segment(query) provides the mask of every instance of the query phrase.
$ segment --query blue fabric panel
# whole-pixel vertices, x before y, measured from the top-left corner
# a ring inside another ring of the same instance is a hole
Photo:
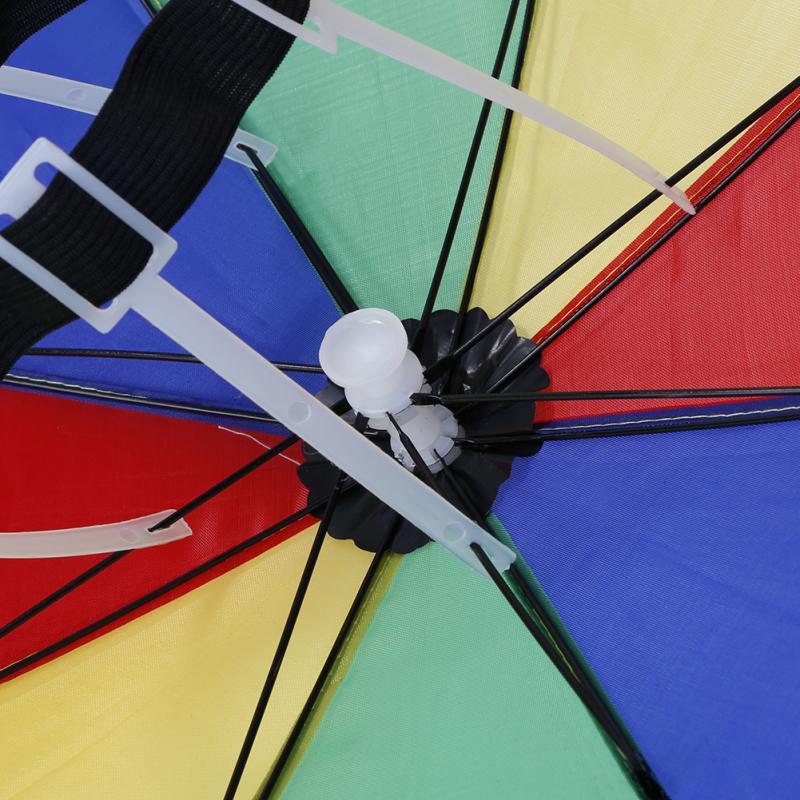
[[[800,545],[798,464],[800,460],[800,421],[716,430],[662,433],[621,438],[547,442],[535,457],[517,462],[494,507],[672,798],[679,800],[793,800],[800,795],[800,691]],[[718,414],[739,410],[741,405],[714,408]]]
[[[12,55],[8,63],[14,66],[43,72],[99,85],[113,86],[129,51],[151,18],[142,0],[88,0],[22,44]]]
[[[180,248],[164,273],[167,278],[261,353],[273,360],[317,364],[321,338],[340,313],[289,231],[246,167],[226,160],[195,205],[172,231]],[[30,39],[15,53],[9,64],[112,87],[128,52],[149,18],[139,0],[91,0]],[[212,407],[252,410],[254,406],[203,366],[149,362],[27,357],[14,366],[15,374]],[[89,116],[0,95],[0,173],[5,173],[34,139],[44,135],[68,150],[78,141],[92,121]],[[41,346],[136,349],[175,352],[175,344],[132,313],[110,334],[103,336],[79,321],[41,341]],[[322,385],[321,377],[293,375],[313,392]]]

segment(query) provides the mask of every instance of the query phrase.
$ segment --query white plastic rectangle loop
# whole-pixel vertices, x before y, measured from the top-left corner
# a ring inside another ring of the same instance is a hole
[[[0,183],[0,214],[20,218],[41,196],[46,189],[36,176],[36,169],[48,163],[73,182],[152,245],[153,252],[144,270],[134,282],[105,308],[96,307],[47,269],[0,236],[0,258],[6,261],[99,331],[105,333],[112,330],[133,304],[133,299],[164,267],[178,248],[175,240],[89,172],[48,139],[40,138],[33,144]]]

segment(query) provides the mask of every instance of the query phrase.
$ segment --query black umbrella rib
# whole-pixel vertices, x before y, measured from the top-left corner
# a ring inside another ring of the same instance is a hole
[[[5,667],[0,670],[0,681],[9,678],[112,624],[216,567],[281,531],[288,526],[325,507],[328,502],[327,498],[317,503],[308,505],[264,530],[231,547],[131,602],[53,643]],[[349,490],[349,485],[343,491]]]
[[[177,353],[149,351],[84,348],[66,348],[36,347],[29,350],[25,355],[37,357],[59,357],[119,360],[134,360],[168,362],[194,364],[204,363],[195,356],[187,353]],[[321,366],[289,362],[272,361],[272,365],[284,372],[313,373],[323,373]]]
[[[800,421],[800,411],[776,411],[759,415],[755,413],[737,418],[729,417],[721,417],[717,419],[699,419],[648,425],[644,424],[628,427],[611,427],[607,429],[590,428],[574,431],[555,428],[539,430],[537,439],[541,441],[553,441],[642,435],[742,427]]]
[[[224,800],[233,800],[236,794],[275,686],[318,561],[333,515],[335,511],[347,476],[340,470],[337,476],[334,489],[329,498],[313,541],[282,631],[266,678],[257,702],[224,796]],[[367,419],[359,414],[355,421],[355,429],[363,433],[367,426]]]
[[[301,440],[298,436],[290,436],[271,449],[263,453],[194,498],[166,517],[150,529],[151,533],[166,529],[282,453]],[[111,554],[80,574],[0,628],[0,639],[36,616],[133,551],[127,550]]]
[[[206,416],[219,417],[242,421],[253,421],[271,424],[280,424],[272,417],[264,413],[241,411],[235,409],[198,406],[182,402],[120,393],[113,391],[62,383],[9,373],[0,382],[7,385],[27,389],[34,389],[40,392],[70,397],[77,397],[109,401],[129,406],[179,411]]]
[[[483,253],[504,163],[505,154],[510,134],[513,115],[512,110],[505,110],[500,138],[484,206],[471,259],[466,276],[452,338],[451,350],[456,347],[461,338],[465,318],[470,306],[478,271]],[[530,0],[527,5],[522,27],[521,44],[517,54],[512,83],[515,88],[519,88],[527,52],[527,46],[532,29],[536,0]],[[444,385],[449,384],[449,379],[444,381]]]
[[[254,710],[246,734],[224,795],[224,800],[234,800],[276,683],[318,561],[332,517],[340,496],[344,474],[340,471],[337,478],[335,487],[328,500],[323,516],[313,540],[310,550],[272,660],[271,665]]]
[[[151,533],[166,529],[195,510],[211,500],[230,487],[301,441],[299,435],[293,434],[283,440],[206,490],[184,504],[174,512],[166,517],[150,529]],[[343,413],[348,407],[346,400],[340,400],[332,405],[330,410],[338,414]],[[359,431],[363,433],[365,426],[365,418],[358,416],[356,420],[356,425]]]
[[[434,308],[461,219],[479,155],[483,142],[493,104],[490,100],[485,100],[482,105],[446,231],[421,315],[419,325],[412,339],[411,346],[412,351],[421,342]],[[509,8],[492,72],[492,77],[499,78],[502,72],[521,0],[512,0]],[[535,0],[527,0],[529,9],[535,4]]]
[[[158,9],[154,8],[154,4],[149,0],[139,0],[152,19],[153,18],[159,9],[160,11],[160,6]]]
[[[0,640],[47,609],[91,579],[111,566],[129,554],[131,550],[124,550],[112,554],[100,560],[91,567],[78,575],[4,625],[0,626]]]
[[[268,800],[273,794],[312,714],[317,701],[322,693],[333,669],[380,571],[401,523],[399,516],[396,522],[388,532],[382,544],[372,559],[335,641],[298,717],[289,734],[258,796],[258,800]]]
[[[558,624],[530,586],[526,577],[515,561],[508,570],[515,589],[526,600],[528,608],[524,607],[496,569],[488,573],[506,598],[514,597],[513,607],[546,655],[581,701],[618,751],[637,782],[648,785],[654,783],[652,773],[635,744],[618,721],[607,699],[598,689],[569,642],[560,631]],[[436,454],[442,466],[442,475],[464,511],[488,532],[494,535],[474,502],[437,451]]]
[[[298,436],[292,435],[285,438],[278,444],[258,456],[184,504],[178,509],[151,528],[149,532],[156,532],[167,528],[208,502],[230,487],[275,458],[300,441]],[[133,551],[127,550],[111,554],[74,578],[0,628],[0,639],[48,608]],[[346,403],[340,402],[331,407],[333,411],[339,413],[345,409]]]
[[[230,487],[275,458],[300,441],[299,437],[294,434],[283,439],[280,443],[269,449],[194,498],[160,521],[148,530],[152,533],[168,528]]]
[[[615,427],[613,423],[594,427],[590,424],[585,427],[576,426],[578,429],[542,428],[531,431],[512,431],[486,435],[456,438],[454,442],[460,446],[478,450],[490,450],[497,447],[534,442],[563,441],[645,435],[753,426],[758,425],[800,421],[800,412],[775,409],[768,412],[742,412],[741,416],[733,417],[722,415],[701,415],[693,419],[676,421],[666,420],[649,424],[644,420],[619,424]]]
[[[521,393],[507,392],[496,394],[492,393],[434,394],[415,394],[410,397],[414,403],[420,405],[438,405],[482,404],[491,403],[498,404],[524,402],[568,401],[681,399],[722,398],[746,398],[764,396],[793,396],[800,395],[800,386],[774,386],[770,387],[716,387],[693,389],[602,390],[598,391],[549,391]]]
[[[604,703],[596,705],[585,684],[575,678],[566,665],[560,666],[558,661],[553,661],[564,678],[618,751],[631,776],[641,789],[646,797],[652,800],[667,800],[668,796],[663,788],[658,782],[642,754],[629,741]],[[545,642],[549,643],[531,615],[502,576],[484,550],[476,543],[469,545],[484,568],[509,604],[540,646],[545,647]]]
[[[247,155],[253,165],[252,171],[259,184],[303,251],[325,287],[343,312],[347,313],[357,310],[358,306],[351,294],[297,212],[290,203],[254,149],[244,144],[239,144],[238,148]]]
[[[585,682],[590,680],[575,658],[568,659],[568,650],[563,652],[555,643],[542,620],[538,622],[523,604],[480,546],[472,543],[471,548],[504,597],[543,651],[621,755],[632,776],[640,785],[648,798],[665,798],[666,794],[655,779],[643,756],[629,739],[594,686]],[[430,469],[409,436],[405,433],[392,415],[386,415],[395,429],[403,446],[415,464],[416,471],[432,489],[452,502],[454,498],[450,497],[437,483]],[[486,523],[469,500],[464,511],[487,531]],[[515,575],[525,583],[523,576],[518,571]],[[437,458],[444,463],[437,452]],[[520,588],[525,595],[530,594]],[[541,605],[536,600],[536,608]]]
[[[299,441],[299,436],[290,436],[271,449],[261,454],[190,501],[155,525],[150,531],[155,532],[169,527],[260,467],[264,465]],[[126,550],[111,554],[99,561],[4,625],[0,629],[0,639],[41,613],[133,551]]]
[[[797,110],[777,128],[744,160],[700,200],[695,203],[696,215],[684,214],[649,247],[599,291],[540,342],[506,374],[489,387],[489,393],[500,391],[532,363],[543,350],[559,337],[611,292],[642,264],[648,260],[660,247],[668,241],[717,197],[800,119],[800,110]]]
[[[440,491],[430,470],[411,439],[399,424],[393,414],[387,412],[386,415],[399,437],[401,444],[405,449],[414,462],[416,471],[421,478],[426,483],[435,491],[439,493]]]
[[[453,352],[431,365],[426,372],[431,381],[442,374],[447,364],[455,361],[531,301],[559,278],[568,272],[598,247],[662,196],[658,191],[653,191],[629,209],[524,293],[471,338],[457,347]],[[749,114],[665,181],[672,186],[685,178],[738,136],[776,105],[800,87],[800,75]]]
[[[604,704],[605,702],[596,691],[593,683],[572,651],[571,647],[561,633],[556,623],[550,618],[550,614],[533,591],[519,566],[514,561],[508,570],[516,588],[523,596],[534,615],[538,624],[543,628],[555,649],[548,647],[544,652],[563,674],[563,668],[555,661],[564,661],[575,678],[585,684],[597,697],[597,702]],[[442,466],[441,473],[463,511],[482,526],[488,533],[494,534],[465,488],[438,452],[434,451]]]

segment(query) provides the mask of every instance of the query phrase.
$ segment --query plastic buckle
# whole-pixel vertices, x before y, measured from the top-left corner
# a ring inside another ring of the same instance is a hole
[[[0,215],[7,215],[17,219],[29,210],[45,193],[47,187],[36,178],[36,169],[45,164],[49,164],[73,182],[120,220],[151,244],[153,251],[147,265],[135,281],[106,307],[102,308],[94,305],[43,266],[0,236],[0,257],[50,294],[100,332],[106,333],[112,330],[133,305],[136,297],[156,278],[177,250],[177,242],[52,142],[43,137],[34,142],[0,183]]]

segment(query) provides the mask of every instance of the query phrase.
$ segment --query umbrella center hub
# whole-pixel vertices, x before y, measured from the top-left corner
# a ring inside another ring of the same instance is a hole
[[[443,406],[412,406],[410,395],[431,390],[425,382],[423,368],[418,358],[408,347],[408,337],[402,322],[392,313],[383,309],[367,308],[347,314],[327,330],[320,349],[320,363],[329,379],[343,388],[347,399],[354,410],[368,419],[371,428],[389,432],[393,454],[408,468],[413,470],[415,463],[410,449],[416,450],[433,473],[443,468],[442,460],[450,464],[459,454],[453,440],[459,433],[459,426],[452,412]],[[407,445],[390,420],[390,414],[412,445]]]
[[[400,320],[382,309],[367,309],[347,315],[328,330],[320,351],[320,362],[330,380],[317,396],[329,406],[336,405],[346,398],[352,407],[343,417],[351,425],[366,417],[371,427],[364,430],[376,446],[396,457],[411,470],[416,464],[404,444],[410,443],[418,462],[427,462],[437,488],[476,518],[486,516],[516,457],[533,456],[541,442],[505,443],[508,432],[533,432],[534,402],[458,405],[410,403],[412,394],[482,393],[501,377],[515,368],[518,372],[508,391],[529,392],[540,391],[548,385],[548,376],[531,354],[537,345],[518,333],[508,319],[487,332],[483,339],[452,362],[444,373],[436,376],[434,366],[452,350],[457,328],[465,342],[491,323],[484,309],[472,308],[460,319],[457,311],[444,309],[433,312],[422,331],[418,319]],[[409,553],[431,541],[425,534],[365,489],[357,485],[340,498],[327,530],[333,538],[353,540],[362,549],[378,553],[391,537],[391,549],[398,553]],[[303,445],[304,462],[298,467],[298,476],[309,491],[309,504],[318,504],[321,511],[339,479],[339,469],[307,443]],[[409,352],[409,336],[414,339],[413,352]],[[430,388],[425,382],[430,369]]]

